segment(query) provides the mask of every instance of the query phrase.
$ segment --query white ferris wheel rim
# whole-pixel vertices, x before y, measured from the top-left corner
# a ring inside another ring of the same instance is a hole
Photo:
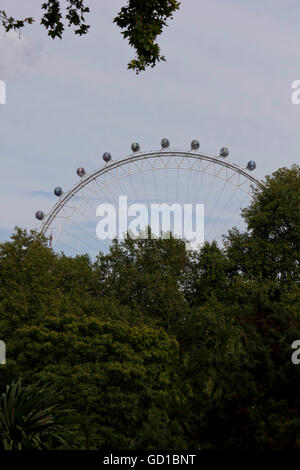
[[[118,160],[114,160],[104,166],[84,175],[73,187],[62,194],[58,201],[45,216],[40,232],[45,235],[60,212],[66,207],[68,202],[80,191],[91,183],[121,167],[135,165],[136,163],[151,159],[164,159],[169,158],[167,164],[157,168],[153,166],[149,168],[137,167],[139,171],[129,172],[125,172],[109,183],[103,185],[103,188],[114,182],[119,180],[124,177],[131,176],[138,173],[142,174],[150,170],[164,169],[167,170],[173,168],[196,171],[219,178],[246,192],[250,195],[253,190],[253,185],[257,187],[263,187],[262,183],[248,172],[246,168],[243,168],[236,164],[226,161],[226,157],[208,155],[195,150],[184,151],[178,150],[161,149],[154,151],[148,151],[144,152],[138,151],[124,158]],[[173,167],[168,167],[169,160],[180,157],[184,160],[189,159],[194,159],[195,161],[208,162],[209,165],[213,164],[214,173],[208,173],[202,169],[196,169],[192,166],[187,168],[180,165]],[[245,190],[242,186],[246,181],[250,183],[251,190]],[[217,167],[221,167],[221,169],[225,169],[225,177],[216,170]],[[238,180],[237,184],[233,180],[233,175],[238,175]],[[246,180],[240,184],[239,179],[240,175]],[[227,170],[231,170],[232,174],[228,175]],[[70,218],[71,216],[64,218]]]

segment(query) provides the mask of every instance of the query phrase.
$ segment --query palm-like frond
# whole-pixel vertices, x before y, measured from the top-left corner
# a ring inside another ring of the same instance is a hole
[[[6,450],[37,449],[48,448],[47,443],[52,439],[65,443],[63,436],[71,432],[76,430],[76,426],[71,429],[61,423],[61,416],[72,410],[63,410],[61,404],[57,402],[57,390],[53,385],[38,383],[23,386],[20,379],[6,386],[6,390],[2,395],[0,402],[0,448]]]

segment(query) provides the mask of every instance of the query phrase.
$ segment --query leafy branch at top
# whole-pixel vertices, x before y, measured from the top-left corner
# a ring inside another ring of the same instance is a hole
[[[149,66],[153,67],[160,61],[166,61],[165,57],[161,55],[160,48],[157,42],[157,38],[162,32],[164,26],[167,26],[167,19],[173,18],[173,13],[179,9],[180,2],[176,0],[128,0],[126,6],[121,8],[120,12],[113,20],[122,31],[123,38],[128,40],[129,44],[135,49],[136,57],[128,64],[128,68],[134,70],[138,73],[145,70]],[[41,23],[48,31],[48,35],[54,39],[57,37],[61,39],[65,28],[65,19],[69,28],[74,27],[74,33],[81,36],[87,33],[90,27],[85,20],[85,13],[89,13],[89,8],[84,4],[84,0],[66,0],[66,7],[65,12],[62,12],[62,0],[49,0],[40,5],[44,13],[41,19]],[[33,24],[34,18],[30,17],[19,20],[12,17],[8,17],[5,11],[0,11],[0,20],[6,32],[12,29],[19,30],[27,24]]]
[[[123,37],[128,40],[130,45],[135,49],[137,57],[128,64],[128,69],[133,69],[138,73],[144,70],[148,66],[154,67],[158,61],[165,61],[165,57],[160,54],[160,47],[156,41],[157,37],[161,34],[164,26],[167,26],[166,20],[173,17],[173,13],[179,8],[180,2],[173,0],[129,0],[128,5],[122,8],[114,21],[122,30]]]
[[[26,22],[27,24],[31,24],[34,22],[34,18],[31,17],[25,18],[22,20],[17,20],[12,17],[8,17],[5,11],[0,11],[0,18],[2,25],[7,33],[9,31],[12,29],[16,30],[21,28],[25,26]]]
[[[41,24],[45,26],[48,31],[48,35],[54,39],[56,37],[62,38],[62,34],[64,30],[63,17],[61,10],[60,0],[47,0],[49,1],[42,4],[42,8],[45,12],[41,20]],[[83,0],[67,0],[67,4],[65,17],[68,22],[69,27],[73,26],[75,34],[79,34],[80,36],[87,33],[90,26],[86,24],[84,14],[89,12],[89,8],[83,4]]]

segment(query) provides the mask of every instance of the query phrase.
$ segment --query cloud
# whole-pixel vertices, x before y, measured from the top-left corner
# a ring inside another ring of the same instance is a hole
[[[34,42],[27,36],[23,34],[19,35],[16,31],[10,31],[4,35],[0,35],[0,54],[1,58],[0,65],[0,77],[3,79],[10,79],[17,76],[25,70],[35,65],[39,60],[42,48],[40,44]]]

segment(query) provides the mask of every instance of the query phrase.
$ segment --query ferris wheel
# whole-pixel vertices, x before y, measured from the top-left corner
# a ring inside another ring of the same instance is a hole
[[[98,204],[108,204],[117,205],[119,196],[126,196],[128,203],[135,204],[142,203],[148,207],[152,204],[202,204],[204,208],[204,239],[210,241],[215,240],[222,244],[222,235],[233,226],[242,227],[241,210],[249,204],[254,188],[263,185],[252,173],[257,164],[251,159],[244,168],[228,160],[229,152],[226,147],[222,147],[218,156],[208,155],[200,152],[199,140],[193,140],[189,150],[171,150],[169,140],[163,137],[160,150],[142,152],[137,142],[131,144],[131,154],[123,158],[113,159],[109,151],[103,154],[104,165],[88,174],[83,167],[78,167],[76,172],[79,180],[72,188],[66,191],[60,186],[55,187],[54,194],[59,200],[46,212],[39,210],[35,215],[40,224],[38,230],[49,239],[50,246],[69,255],[88,253],[92,257],[109,248],[111,240],[99,240],[96,235],[97,211]]]

